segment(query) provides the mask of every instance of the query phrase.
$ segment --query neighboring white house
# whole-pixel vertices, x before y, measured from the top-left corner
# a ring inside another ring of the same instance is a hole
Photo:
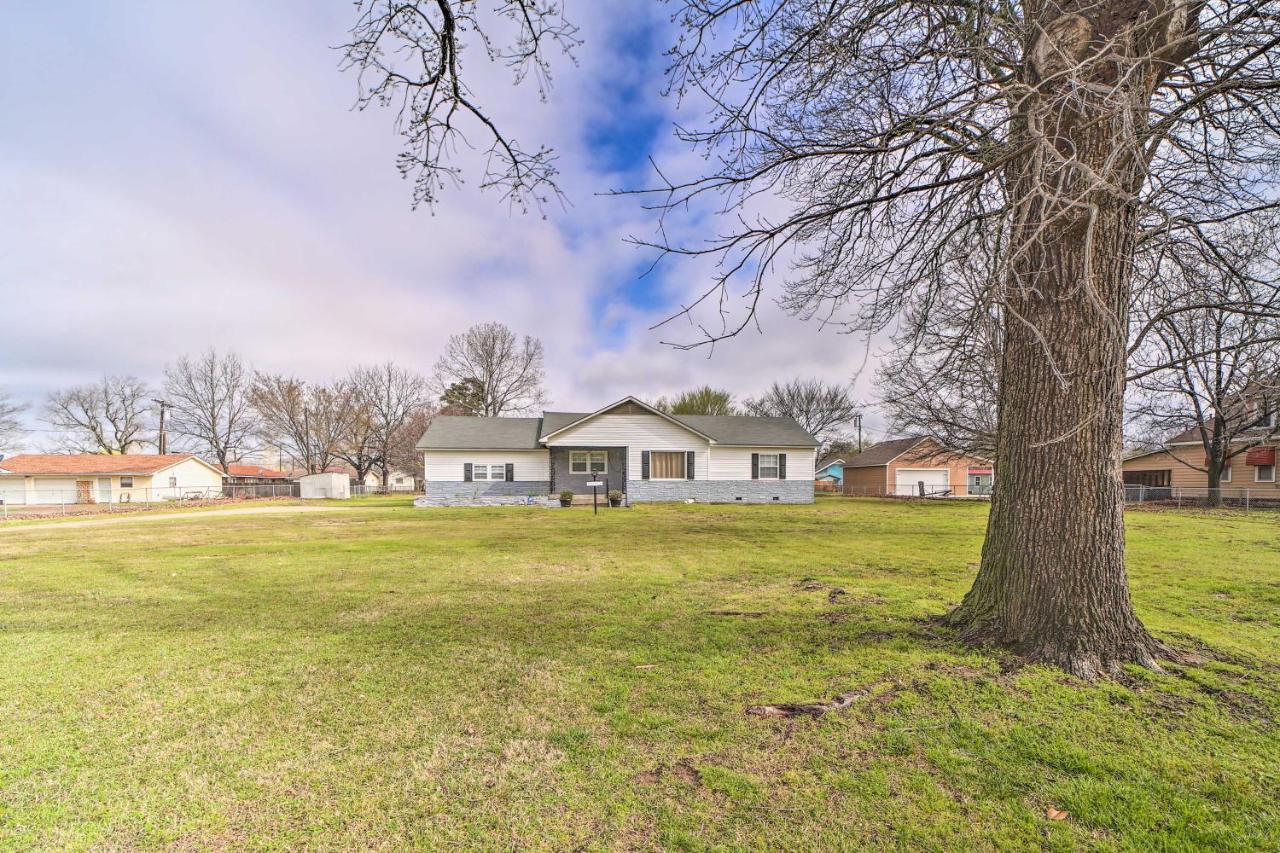
[[[142,454],[109,455],[87,454],[24,454],[0,460],[0,499],[9,504],[109,503],[145,502],[201,497],[220,497],[223,493],[223,472],[191,454],[146,455]]]
[[[415,475],[395,468],[388,472],[388,492],[413,492],[415,488]],[[381,472],[376,469],[367,473],[362,484],[369,490],[380,490],[382,486],[382,479]]]
[[[589,495],[589,482],[603,482],[602,489],[622,491],[629,502],[680,501],[766,503],[811,503],[814,499],[814,470],[817,441],[790,418],[743,416],[687,416],[666,414],[635,398],[630,396],[593,413],[546,412],[540,417],[518,418],[435,417],[416,447],[424,453],[426,504],[500,503],[554,495],[565,490]]]

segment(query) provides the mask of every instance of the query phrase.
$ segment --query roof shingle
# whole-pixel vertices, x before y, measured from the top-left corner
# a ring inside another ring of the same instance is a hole
[[[7,458],[0,463],[0,472],[18,475],[108,475],[123,474],[150,475],[187,459],[196,458],[191,454],[170,454],[158,455],[130,454],[116,455],[94,454],[24,454]]]

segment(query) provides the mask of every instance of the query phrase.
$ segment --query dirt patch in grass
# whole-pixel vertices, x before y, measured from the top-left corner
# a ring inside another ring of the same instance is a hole
[[[700,786],[702,782],[702,772],[686,759],[682,759],[671,765],[660,763],[653,769],[637,774],[632,778],[634,782],[641,785],[652,785],[660,783],[664,778],[673,778],[683,783],[696,787]]]

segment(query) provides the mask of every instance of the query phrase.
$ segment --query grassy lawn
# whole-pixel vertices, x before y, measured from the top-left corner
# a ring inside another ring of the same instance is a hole
[[[654,507],[618,512],[412,509],[400,498],[333,513],[229,517],[65,530],[0,529],[0,847],[332,847],[862,849],[868,846],[971,847],[1280,848],[1280,522],[1275,515],[1130,513],[1131,580],[1140,615],[1161,638],[1204,655],[1204,662],[1087,687],[1046,668],[1011,669],[998,655],[962,649],[922,618],[942,612],[968,589],[980,551],[985,505],[828,500],[811,507]],[[853,688],[870,688],[871,699],[820,719],[776,720],[746,716],[745,707],[767,702],[820,700]],[[1045,819],[1050,806],[1070,813],[1063,821]]]

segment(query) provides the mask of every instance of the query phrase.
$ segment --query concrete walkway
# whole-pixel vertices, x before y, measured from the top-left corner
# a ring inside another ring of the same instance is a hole
[[[92,527],[117,524],[187,520],[200,520],[219,517],[255,515],[343,511],[358,507],[349,507],[310,505],[269,506],[171,512],[152,514],[138,513],[105,518],[44,522],[32,524],[7,524],[0,521],[0,531],[20,532],[38,530]]]

